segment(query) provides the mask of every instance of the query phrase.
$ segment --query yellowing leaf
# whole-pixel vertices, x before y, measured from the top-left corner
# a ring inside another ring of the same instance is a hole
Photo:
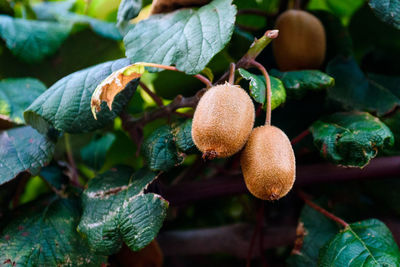
[[[111,111],[112,107],[112,104],[116,95],[123,90],[130,81],[137,79],[141,77],[145,71],[145,67],[146,63],[136,63],[120,69],[114,72],[110,75],[102,82],[98,85],[93,94],[91,100],[91,110],[93,115],[96,120],[97,118],[95,114],[101,110],[101,104],[104,100]]]

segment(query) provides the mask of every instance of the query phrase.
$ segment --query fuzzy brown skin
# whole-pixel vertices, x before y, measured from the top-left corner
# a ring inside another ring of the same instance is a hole
[[[324,28],[321,22],[313,15],[307,12],[298,10],[290,10],[281,14],[276,21],[276,27],[279,31],[279,36],[273,42],[273,51],[276,62],[280,70],[285,71],[307,69],[318,69],[322,64],[324,60],[326,51],[326,37]]]
[[[246,146],[241,155],[241,166],[245,182],[248,189],[254,196],[264,200],[276,200],[286,195],[291,189],[295,180],[295,156],[290,141],[284,132],[273,126],[262,126],[254,129],[251,134]]]
[[[186,7],[190,7],[201,6],[209,3],[212,0],[154,0],[152,4],[152,7],[151,14],[155,14],[164,13],[170,12],[180,8]]]
[[[255,115],[255,109],[252,101],[247,93],[240,87],[226,83],[223,85],[218,85],[211,88],[204,94],[200,100],[195,112],[192,125],[192,137],[195,144],[203,154],[204,158],[208,159],[228,157],[238,152],[245,144],[250,134],[253,127]]]

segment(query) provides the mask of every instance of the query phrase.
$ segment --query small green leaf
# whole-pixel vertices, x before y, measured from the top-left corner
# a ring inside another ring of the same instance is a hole
[[[158,195],[151,193],[145,194],[144,191],[147,187],[156,177],[155,173],[145,170],[141,170],[133,174],[133,170],[127,167],[118,167],[117,169],[113,169],[89,181],[88,187],[84,192],[82,197],[83,205],[83,214],[77,230],[84,235],[88,240],[91,247],[98,253],[109,255],[117,252],[121,247],[123,242],[129,246],[132,250],[137,251],[144,247],[155,238],[162,225],[168,207],[168,203]]]
[[[65,24],[82,25],[90,26],[94,32],[101,36],[114,40],[122,40],[122,36],[115,24],[113,23],[103,21],[87,16],[70,12],[65,12],[57,14],[57,20],[61,23]]]
[[[308,70],[296,71],[280,72],[279,70],[273,69],[270,74],[277,77],[282,81],[288,95],[289,96],[298,99],[302,98],[308,91],[319,91],[327,89],[334,86],[334,79],[328,75],[320,71],[316,70]]]
[[[117,16],[117,26],[119,27],[123,25],[125,23],[129,23],[129,19],[130,20],[136,17],[139,13],[142,7],[142,0],[122,0],[119,6]]]
[[[234,28],[236,9],[232,4],[232,0],[215,0],[210,3],[201,7],[197,10],[193,9],[183,9],[170,13],[150,16],[148,19],[140,21],[134,28],[130,30],[124,38],[124,42],[126,49],[126,56],[133,62],[149,62],[167,65],[175,65],[180,70],[188,74],[196,74],[202,71],[208,63],[217,53],[223,49],[230,39]]]
[[[27,171],[33,175],[37,175],[41,167],[45,165],[51,160],[54,150],[55,144],[27,125],[24,127],[15,128],[5,131],[0,131],[0,185],[1,185],[15,178],[19,173]]]
[[[398,155],[400,152],[400,110],[398,109],[392,113],[388,116],[382,117],[381,119],[390,129],[394,135],[395,139],[395,142],[393,147],[388,148],[388,151],[385,151],[385,153],[393,154]]]
[[[15,56],[26,62],[31,63],[39,62],[47,56],[54,54],[69,35],[73,25],[67,24],[61,24],[56,22],[40,21],[29,20],[14,18],[4,15],[0,15],[0,37],[5,41],[7,46]]]
[[[172,129],[173,137],[177,147],[182,151],[184,152],[188,152],[193,151],[196,147],[194,143],[191,135],[192,123],[192,119],[189,119],[175,125],[174,125]]]
[[[339,103],[348,110],[358,110],[372,112],[376,112],[379,117],[392,111],[400,105],[400,92],[398,89],[398,83],[386,83],[385,80],[390,78],[380,75],[370,75],[366,77],[353,58],[349,58],[337,57],[328,64],[327,69],[327,73],[335,78],[335,86],[328,90],[328,98]],[[396,78],[398,82],[400,78]]]
[[[394,136],[388,127],[377,118],[365,112],[344,113],[336,113],[327,117],[322,118],[314,123],[310,128],[314,139],[314,143],[320,151],[322,156],[338,164],[351,167],[363,167],[373,158],[377,155],[378,149],[385,148],[393,145],[394,141]]]
[[[103,127],[112,122],[128,102],[135,91],[138,84],[138,79],[134,80],[127,84],[126,89],[117,95],[112,105],[112,110],[109,110],[103,102],[98,121],[94,119],[91,110],[91,97],[97,86],[99,84],[113,72],[120,69],[125,66],[129,65],[129,60],[125,59],[118,59],[120,60],[111,61],[94,66],[71,74],[58,81],[32,103],[27,109],[24,114],[25,121],[44,134],[52,133],[53,130],[70,133],[78,133],[89,132]]]
[[[297,231],[298,231],[298,237],[303,240],[298,240],[302,247],[296,248],[296,246],[288,260],[288,265],[291,267],[317,267],[319,253],[320,249],[338,233],[340,229],[337,224],[320,213],[306,205],[302,210]]]
[[[377,17],[386,23],[400,30],[400,1],[398,0],[370,0],[368,4],[371,8]]]
[[[106,263],[107,257],[94,254],[89,248],[85,241],[79,235],[76,230],[80,215],[79,201],[75,199],[63,199],[52,197],[43,200],[34,202],[15,211],[12,217],[12,221],[5,227],[0,238],[0,261],[2,265],[7,266],[99,266]]]
[[[336,267],[351,266],[363,267],[370,266],[398,266],[400,259],[400,251],[390,231],[385,225],[385,224],[375,219],[367,220],[351,224],[343,231],[337,234],[320,252],[319,266],[323,267],[328,266]]]
[[[167,126],[164,126],[157,129],[143,142],[142,149],[143,156],[144,156],[149,168],[155,171],[159,170],[166,171],[177,165],[182,162],[182,158],[179,154],[174,142],[174,138],[171,127]]]
[[[36,4],[32,6],[32,8],[36,15],[37,19],[42,20],[51,20],[55,21],[57,17],[57,14],[62,14],[68,11],[74,6],[75,0],[68,0],[64,1],[48,2],[44,2],[36,3]]]
[[[81,156],[84,163],[93,169],[99,171],[104,164],[106,157],[107,152],[115,140],[115,135],[109,133],[101,137],[96,137],[87,145],[81,149]]]
[[[265,78],[262,76],[253,74],[243,69],[239,69],[239,72],[242,77],[250,81],[250,87],[249,85],[250,94],[255,101],[261,104],[265,107],[266,101],[266,89]],[[270,76],[271,84],[272,97],[271,98],[271,110],[272,110],[278,107],[286,101],[286,92],[282,82],[278,79],[274,77]]]
[[[26,108],[41,94],[46,90],[46,86],[37,79],[27,78],[21,78],[17,79],[5,79],[0,81],[0,114],[5,116],[0,116],[0,120],[6,119],[11,121],[17,124],[23,124],[24,122],[23,113]]]
[[[61,169],[56,165],[48,165],[50,166],[46,166],[40,170],[40,177],[46,181],[50,186],[58,190],[62,190],[67,185],[69,181],[67,176],[65,176],[62,169]]]

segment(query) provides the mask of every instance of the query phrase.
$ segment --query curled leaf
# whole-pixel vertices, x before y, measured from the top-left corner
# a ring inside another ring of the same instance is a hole
[[[137,79],[141,77],[145,71],[145,66],[141,63],[136,63],[120,69],[114,72],[110,75],[98,85],[92,95],[91,102],[91,110],[93,115],[96,120],[97,118],[95,114],[101,110],[101,104],[104,100],[111,111],[112,107],[112,104],[116,95],[124,89],[128,83],[134,79]]]

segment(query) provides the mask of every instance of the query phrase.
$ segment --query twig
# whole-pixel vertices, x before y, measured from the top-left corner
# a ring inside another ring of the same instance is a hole
[[[266,81],[266,102],[267,100],[266,107],[266,114],[265,125],[270,125],[271,123],[271,98],[272,94],[271,89],[271,84],[269,75],[267,71],[263,65],[253,60],[251,63],[252,65],[261,71]]]
[[[163,105],[163,103],[160,97],[151,91],[143,82],[139,81],[139,84],[144,91],[148,94],[159,107],[162,107]]]
[[[259,208],[257,215],[257,219],[256,224],[250,243],[248,250],[247,258],[246,263],[246,267],[250,267],[252,258],[254,245],[258,234],[261,230],[262,223],[264,215],[264,202],[262,202]]]
[[[328,218],[336,222],[346,228],[350,225],[342,219],[338,217],[321,207],[315,203],[311,201],[310,196],[303,192],[303,191],[300,190],[297,192],[299,197],[309,206],[322,214]]]
[[[291,140],[291,144],[294,145],[298,143],[311,133],[308,129],[306,129],[297,136]]]
[[[295,186],[298,187],[323,183],[336,183],[345,181],[358,180],[379,179],[391,177],[397,177],[400,172],[400,156],[388,157],[377,158],[371,161],[369,165],[362,169],[356,168],[345,168],[326,163],[322,164],[303,165],[297,166]],[[227,175],[215,177],[211,179],[183,183],[163,189],[163,197],[167,199],[171,205],[177,206],[182,205],[186,205],[196,201],[218,197],[248,193],[245,183],[241,174],[235,175]]]
[[[73,155],[73,153],[70,142],[70,137],[68,133],[65,133],[64,137],[65,143],[65,147],[68,160],[70,167],[70,172],[71,170],[70,177],[72,184],[78,187],[82,187],[79,182],[79,178],[78,174],[77,169]]]
[[[251,237],[254,230],[254,226],[247,224],[233,224],[235,225],[221,226],[221,227],[186,230],[177,230],[162,232],[158,235],[157,240],[165,256],[196,255],[207,255],[217,253],[222,253],[229,254],[242,259],[246,259]],[[278,226],[263,228],[263,248],[268,249],[280,246],[292,245],[296,237],[296,230],[295,226]],[[258,250],[251,257],[259,257]]]
[[[230,65],[229,76],[228,82],[229,84],[233,84],[234,83],[235,75],[235,69],[236,71],[235,63],[231,63]]]

